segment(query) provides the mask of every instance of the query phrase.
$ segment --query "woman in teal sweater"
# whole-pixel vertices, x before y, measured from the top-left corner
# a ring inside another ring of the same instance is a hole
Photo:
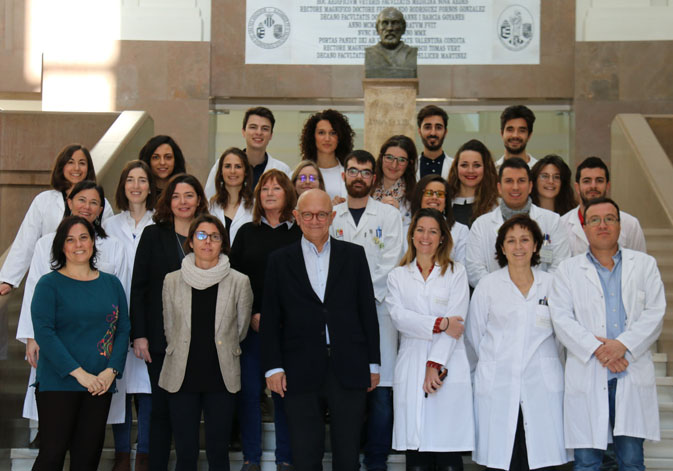
[[[94,227],[85,219],[78,216],[70,216],[63,219],[57,230],[52,247],[52,272],[42,277],[36,286],[31,307],[35,338],[40,346],[40,359],[37,370],[36,395],[42,437],[40,450],[32,470],[62,469],[66,451],[70,451],[71,469],[97,470],[104,439],[106,420],[116,377],[120,376],[124,368],[130,328],[125,294],[121,283],[115,276],[98,271],[95,266],[96,249]]]

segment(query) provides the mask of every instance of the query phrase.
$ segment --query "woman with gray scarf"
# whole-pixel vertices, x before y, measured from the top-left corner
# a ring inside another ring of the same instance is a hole
[[[174,435],[177,458],[176,471],[196,470],[199,448],[199,426],[202,410],[204,415],[206,438],[206,452],[210,470],[229,470],[228,447],[235,403],[235,393],[240,390],[240,343],[246,335],[251,313],[252,293],[248,277],[230,268],[228,255],[229,247],[226,231],[219,219],[210,215],[203,215],[196,218],[191,225],[184,247],[186,254],[181,269],[166,275],[163,287],[163,304],[164,326],[167,343],[166,355],[158,384],[169,393],[169,410]]]

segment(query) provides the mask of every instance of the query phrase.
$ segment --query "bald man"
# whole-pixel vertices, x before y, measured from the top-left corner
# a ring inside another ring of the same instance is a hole
[[[302,240],[270,254],[267,269],[260,330],[261,356],[268,387],[285,398],[285,408],[288,420],[294,468],[298,471],[318,470],[322,468],[325,431],[325,411],[329,408],[332,452],[332,469],[357,469],[361,426],[365,411],[366,393],[376,387],[379,381],[379,334],[374,293],[364,250],[361,246],[330,238],[329,230],[334,214],[329,196],[324,191],[316,189],[301,194],[294,216],[303,233]]]

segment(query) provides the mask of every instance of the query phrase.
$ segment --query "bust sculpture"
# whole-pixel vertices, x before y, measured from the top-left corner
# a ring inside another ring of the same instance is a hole
[[[401,12],[395,8],[389,7],[382,10],[377,17],[376,30],[380,37],[379,43],[365,49],[365,78],[417,78],[417,48],[406,45],[401,39],[406,30],[406,22]]]

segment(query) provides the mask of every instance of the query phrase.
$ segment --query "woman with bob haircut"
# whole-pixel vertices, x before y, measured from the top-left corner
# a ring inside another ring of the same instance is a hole
[[[291,180],[295,187],[297,198],[304,192],[310,189],[318,188],[325,191],[325,183],[321,172],[318,166],[315,162],[308,160],[303,160],[298,163],[291,176]]]
[[[425,175],[417,184],[411,202],[411,208],[412,214],[416,214],[420,209],[427,208],[435,209],[444,215],[448,226],[452,236],[453,246],[451,254],[452,260],[459,261],[464,267],[466,262],[466,246],[469,230],[465,225],[460,223],[455,220],[452,212],[450,187],[445,179],[438,175]]]
[[[153,217],[155,224],[147,226],[140,237],[136,253],[131,284],[130,307],[133,349],[135,356],[146,361],[152,392],[152,405],[150,417],[149,450],[149,469],[165,469],[168,465],[172,432],[169,413],[167,392],[158,385],[159,377],[166,353],[166,340],[164,331],[162,293],[164,278],[168,273],[179,270],[185,254],[184,248],[192,221],[197,217],[208,212],[206,199],[202,186],[194,176],[187,174],[177,174],[169,180],[156,205]]]
[[[424,208],[414,214],[407,236],[408,248],[398,267],[391,271],[388,277],[388,293],[386,301],[393,322],[400,333],[400,344],[395,371],[393,394],[395,421],[393,435],[393,449],[406,452],[406,469],[412,471],[434,471],[463,470],[461,452],[473,450],[474,431],[470,369],[463,336],[463,321],[468,311],[469,291],[465,267],[451,259],[452,239],[445,216],[436,209]]]
[[[63,469],[66,452],[70,452],[71,469],[97,469],[105,437],[105,426],[116,378],[121,376],[124,368],[130,328],[125,293],[121,282],[113,275],[98,270],[95,263],[96,250],[95,243],[96,236],[93,225],[84,217],[70,216],[61,221],[54,236],[51,254],[51,272],[41,277],[36,287],[31,310],[36,339],[41,347],[41,360],[38,365],[35,384],[37,404],[40,417],[40,449],[33,467],[36,471]]]
[[[252,220],[253,195],[252,180],[252,168],[244,151],[238,148],[232,147],[224,151],[219,160],[215,180],[216,194],[210,199],[210,213],[219,218],[225,226],[228,239],[228,246],[232,245],[239,228],[244,224]]]
[[[96,250],[96,267],[101,271],[116,276],[123,284],[128,278],[128,262],[126,254],[120,241],[106,233],[101,224],[101,219],[106,201],[103,188],[92,181],[85,180],[76,184],[71,190],[67,200],[68,213],[85,218],[94,227]],[[17,340],[26,343],[26,357],[31,367],[28,390],[24,400],[23,417],[39,421],[38,411],[35,400],[34,388],[30,387],[35,381],[35,375],[38,364],[40,347],[35,338],[35,333],[31,315],[31,304],[34,299],[35,288],[41,277],[51,271],[50,263],[54,238],[57,233],[53,232],[42,236],[35,245],[25,286],[16,335]],[[124,421],[124,393],[113,395],[108,423],[120,423]]]
[[[562,216],[577,206],[575,195],[571,181],[571,170],[565,162],[560,156],[554,154],[550,154],[536,162],[531,171],[533,185],[531,196],[533,204],[548,210],[553,211]]]
[[[328,109],[314,114],[308,118],[304,125],[300,139],[300,145],[302,160],[309,160],[317,163],[325,182],[326,191],[336,203],[344,201],[347,195],[344,181],[342,176],[344,159],[353,149],[353,139],[355,134],[350,125],[347,117],[334,109]]]
[[[121,173],[115,196],[116,207],[122,211],[104,222],[104,228],[111,235],[115,237],[123,244],[129,263],[128,280],[124,283],[129,296],[131,279],[136,252],[142,233],[147,226],[154,224],[152,218],[157,195],[153,175],[145,161],[134,160],[127,163]],[[134,355],[131,344],[127,357],[124,379],[120,383],[120,389],[126,391],[125,423],[112,425],[115,445],[115,463],[112,471],[130,471],[132,412],[133,395],[135,400],[137,414],[138,442],[135,459],[136,463],[135,469],[142,470],[147,468],[149,453],[149,433],[151,402],[151,387],[146,364]]]
[[[265,385],[264,375],[261,370],[259,330],[260,320],[263,315],[262,306],[267,259],[271,252],[300,240],[303,234],[294,221],[292,213],[296,206],[297,199],[294,186],[285,173],[277,169],[270,169],[262,175],[255,189],[255,199],[252,221],[242,226],[234,242],[230,256],[231,267],[249,277],[253,294],[250,326],[245,339],[242,343],[240,409],[239,421],[241,428],[242,449],[244,462],[242,471],[259,471],[262,452],[262,420],[260,406],[260,398]],[[274,403],[274,413],[276,448],[275,453],[276,463],[279,471],[289,471],[292,461],[286,415],[284,411],[283,399],[275,393],[271,393]]]
[[[29,267],[33,253],[35,245],[42,236],[54,232],[66,213],[66,198],[76,183],[86,180],[96,181],[95,171],[89,150],[80,144],[71,144],[63,148],[56,157],[51,174],[50,182],[52,189],[39,193],[33,200],[27,212],[12,244],[4,264],[0,271],[0,295],[6,295],[15,287],[20,284]],[[110,205],[106,202],[103,218],[111,217],[113,213]]]
[[[476,370],[474,374],[474,408],[476,432],[476,442],[473,457],[474,461],[491,469],[523,470],[554,467],[567,462],[568,456],[564,443],[563,413],[564,376],[547,300],[552,288],[553,276],[538,268],[543,236],[538,224],[526,215],[518,215],[509,219],[499,228],[495,248],[500,269],[483,277],[473,292],[466,327],[466,337],[476,360]]]
[[[175,175],[181,173],[186,173],[186,165],[184,156],[179,146],[172,137],[165,135],[157,135],[148,140],[139,153],[139,160],[143,161],[149,166],[154,177],[157,188],[161,192],[165,187],[170,178]]]
[[[498,203],[498,196],[497,185],[498,177],[495,165],[491,154],[487,147],[479,140],[473,139],[463,144],[457,151],[449,172],[448,182],[453,198],[452,202],[453,212],[457,221],[469,227],[478,217],[491,211]]]
[[[206,445],[209,470],[229,470],[229,441],[235,407],[236,394],[240,389],[240,344],[248,330],[252,300],[250,282],[246,276],[230,268],[228,254],[229,246],[225,228],[220,220],[213,215],[203,214],[192,221],[184,248],[186,254],[180,270],[166,275],[163,290],[163,313],[167,344],[167,353],[158,384],[168,392],[169,409],[175,440],[178,470],[196,469],[199,455],[199,431],[202,412],[204,416]]]
[[[406,231],[411,221],[411,200],[416,184],[416,167],[418,158],[415,143],[409,137],[402,135],[395,135],[386,140],[381,147],[375,168],[376,182],[372,190],[372,198],[378,201],[389,204],[399,209],[402,218],[403,226]]]

